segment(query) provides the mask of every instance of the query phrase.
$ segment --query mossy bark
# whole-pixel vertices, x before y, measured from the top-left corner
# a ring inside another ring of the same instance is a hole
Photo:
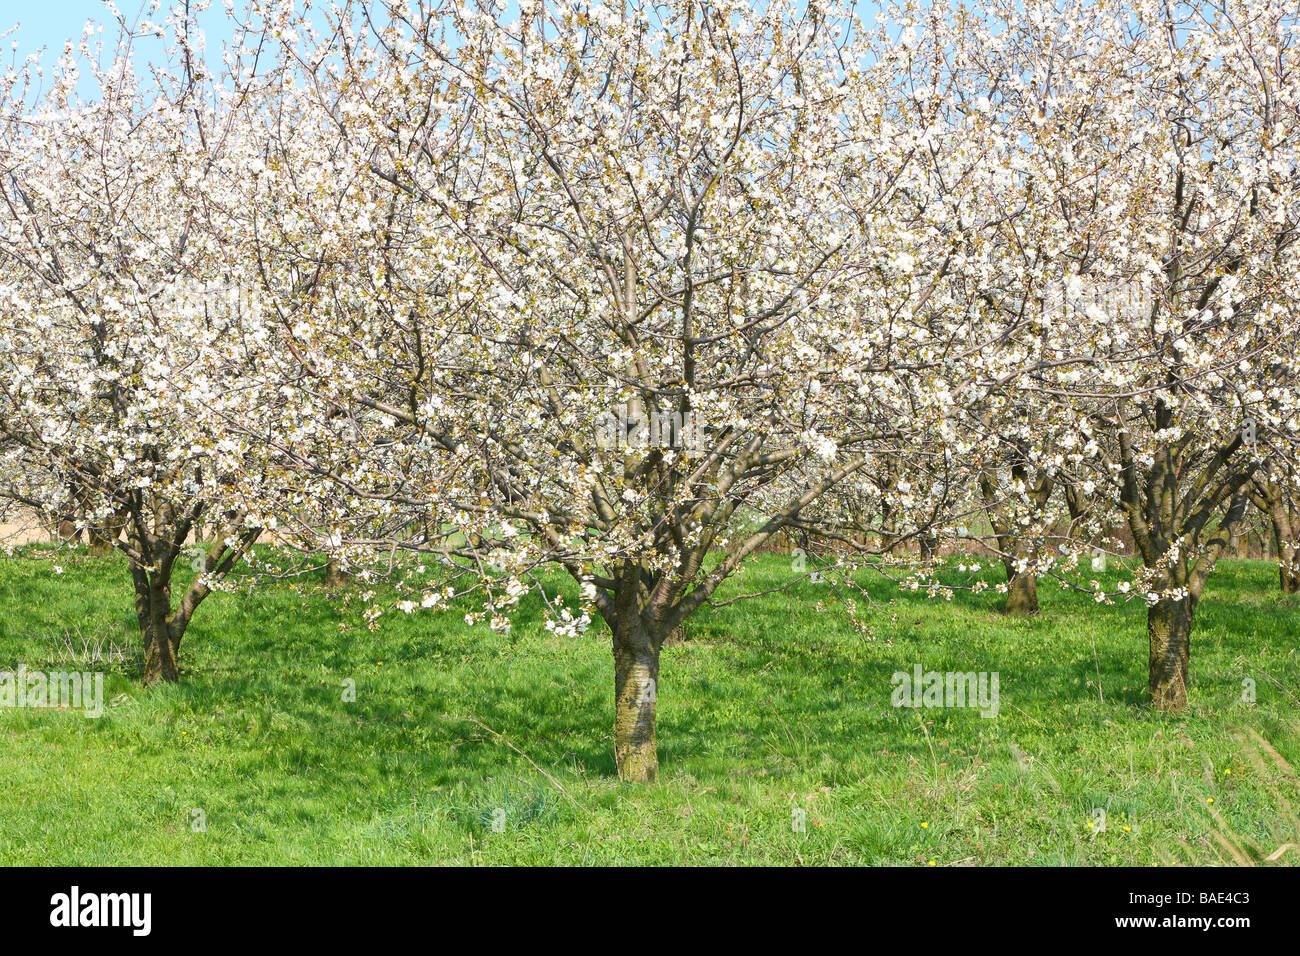
[[[1036,574],[1031,571],[1017,571],[1014,562],[1005,562],[1008,579],[1008,589],[1003,613],[1015,616],[1035,615],[1039,611]]]
[[[615,754],[619,778],[626,782],[648,784],[657,781],[658,767],[656,740],[656,720],[660,646],[638,621],[615,628],[613,647],[615,666]]]
[[[1190,640],[1194,606],[1189,599],[1173,600],[1164,598],[1148,609],[1149,665],[1149,698],[1153,709],[1165,711],[1181,711],[1187,704],[1189,672]]]
[[[178,658],[178,644],[172,640],[168,628],[164,625],[161,627],[151,626],[145,635],[145,661],[142,682],[147,686],[161,682],[166,683],[175,683],[179,681]]]
[[[187,592],[179,608],[174,609],[172,602],[171,573],[174,566],[174,552],[163,558],[161,570],[150,572],[136,566],[132,567],[137,617],[144,644],[144,664],[141,683],[148,686],[158,683],[174,683],[179,681],[179,648],[194,609],[207,593],[207,589],[196,582]]]
[[[1290,516],[1285,508],[1277,503],[1271,510],[1271,518],[1273,541],[1279,559],[1279,578],[1280,588],[1283,593],[1300,593],[1300,550],[1296,548],[1295,533]]]
[[[1300,570],[1295,569],[1296,558],[1293,556],[1287,566],[1280,567],[1279,574],[1281,592],[1289,594],[1300,593]]]
[[[180,637],[171,621],[171,585],[139,570],[136,574],[136,604],[137,616],[144,641],[144,668],[141,681],[147,686],[161,682],[174,683],[179,680],[178,657]]]

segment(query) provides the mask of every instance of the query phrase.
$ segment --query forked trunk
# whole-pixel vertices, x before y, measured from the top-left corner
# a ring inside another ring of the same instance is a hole
[[[228,573],[232,565],[254,544],[261,529],[246,527],[227,536],[218,528],[218,539],[194,564],[196,575],[184,591],[178,603],[173,607],[171,581],[180,547],[173,542],[188,540],[188,527],[172,528],[174,533],[170,541],[149,540],[147,546],[134,535],[131,540],[132,550],[149,554],[153,561],[146,567],[134,558],[129,563],[135,589],[135,601],[138,623],[144,642],[145,656],[143,674],[144,684],[179,681],[178,657],[179,647],[197,608],[212,592],[211,579]]]
[[[147,686],[160,682],[174,683],[178,681],[178,651],[180,638],[171,622],[171,598],[170,585],[150,576],[138,568],[132,568],[136,586],[136,603],[137,617],[144,643],[144,668],[141,681]]]
[[[1180,711],[1186,706],[1189,672],[1190,634],[1194,609],[1187,599],[1178,600],[1162,599],[1148,609],[1149,659],[1149,697],[1153,708],[1165,711]]]
[[[657,780],[656,715],[659,663],[659,647],[637,620],[615,628],[613,644],[615,668],[615,755],[620,780],[633,783],[653,783]]]

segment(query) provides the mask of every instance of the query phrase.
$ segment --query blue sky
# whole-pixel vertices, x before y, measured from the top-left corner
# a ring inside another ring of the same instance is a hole
[[[21,22],[21,27],[16,36],[20,43],[19,53],[24,55],[46,45],[51,51],[57,51],[65,39],[79,35],[86,20],[93,19],[99,22],[110,22],[103,0],[0,0],[0,30],[5,30]],[[142,6],[141,0],[115,0],[122,14],[133,18]],[[223,12],[218,1],[206,18],[215,24],[223,21]]]
[[[21,23],[20,29],[14,36],[19,42],[19,55],[24,56],[44,46],[57,55],[65,39],[78,36],[88,18],[107,24],[112,22],[102,0],[0,0],[0,32]],[[133,19],[141,7],[141,0],[117,0],[117,5],[123,14]],[[224,16],[220,3],[216,3],[204,19],[215,25],[223,24]]]
[[[22,29],[18,37],[21,43],[20,53],[30,52],[44,44],[56,49],[65,37],[79,33],[82,24],[89,18],[102,18],[104,7],[99,0],[0,0],[0,29],[7,29],[21,21]],[[129,1],[123,5],[124,12],[132,7]]]
[[[104,25],[104,37],[111,42],[118,36],[116,26],[103,0],[0,0],[0,33],[6,33],[0,52],[7,64],[11,58],[21,61],[31,54],[43,50],[42,63],[51,66],[60,53],[65,40],[79,38],[88,19]],[[200,21],[206,26],[209,51],[219,51],[221,41],[231,35],[221,3],[217,0]],[[137,20],[145,6],[144,0],[116,0],[117,7],[132,23]],[[137,41],[136,62],[150,59],[156,55],[163,41]],[[83,77],[78,90],[87,99],[95,98],[96,89],[92,80]],[[160,20],[166,13],[161,11],[154,15]],[[171,0],[164,0],[163,8],[170,6]]]

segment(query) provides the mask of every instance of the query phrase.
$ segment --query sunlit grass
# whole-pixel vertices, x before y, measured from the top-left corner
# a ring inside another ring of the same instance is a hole
[[[637,790],[616,782],[611,741],[613,675],[608,632],[598,624],[582,639],[557,639],[543,628],[540,602],[528,598],[508,636],[463,625],[462,613],[391,615],[372,634],[313,581],[212,598],[199,612],[181,650],[182,684],[142,690],[134,657],[110,663],[106,696],[117,700],[100,720],[50,711],[0,709],[0,864],[512,863],[973,864],[1151,864],[1165,862],[1259,862],[1297,838],[1295,766],[1300,758],[1300,602],[1278,593],[1271,564],[1240,562],[1222,565],[1198,611],[1192,654],[1193,687],[1188,712],[1166,717],[1146,710],[1144,605],[1103,606],[1044,582],[1039,617],[1005,620],[993,592],[943,602],[903,593],[882,578],[865,578],[875,603],[857,602],[866,636],[843,615],[844,597],[826,584],[800,583],[793,591],[705,612],[690,622],[688,643],[665,650],[659,693],[661,784]],[[69,634],[135,650],[134,615],[124,566],[73,556],[57,576],[46,560],[0,560],[0,668],[65,669]],[[930,671],[998,671],[1001,712],[987,720],[971,709],[895,709],[890,675],[918,663]],[[749,567],[728,593],[771,588],[789,577],[789,559],[767,555]],[[1256,703],[1242,700],[1246,678],[1255,681]],[[356,682],[356,703],[342,701],[347,680]],[[1300,854],[1287,849],[1276,862],[1295,863]]]

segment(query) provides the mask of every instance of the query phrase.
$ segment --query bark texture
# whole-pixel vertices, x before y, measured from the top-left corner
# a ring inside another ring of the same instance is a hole
[[[1149,694],[1152,708],[1165,711],[1180,711],[1187,705],[1190,652],[1190,636],[1195,603],[1190,599],[1176,600],[1161,600],[1148,609],[1149,662]]]
[[[1037,614],[1039,610],[1036,574],[1030,571],[1017,571],[1014,562],[1005,562],[1008,578],[1008,589],[1004,609],[1005,614],[1016,616],[1025,616]]]
[[[614,636],[615,686],[615,753],[619,776],[625,782],[646,784],[656,782],[658,771],[656,739],[656,719],[660,649],[647,631],[637,621],[621,623]]]
[[[331,559],[326,563],[324,581],[325,586],[334,588],[347,586],[352,581],[352,577],[348,572],[344,571],[340,563],[336,560]]]

